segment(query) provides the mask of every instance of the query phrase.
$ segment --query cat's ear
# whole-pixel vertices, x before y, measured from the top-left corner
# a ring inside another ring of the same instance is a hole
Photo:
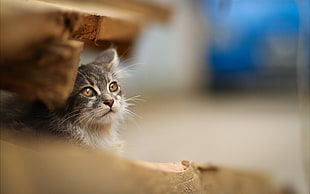
[[[111,70],[115,68],[119,63],[119,58],[116,49],[112,48],[111,48],[104,51],[95,59],[94,63],[103,67],[109,70]]]

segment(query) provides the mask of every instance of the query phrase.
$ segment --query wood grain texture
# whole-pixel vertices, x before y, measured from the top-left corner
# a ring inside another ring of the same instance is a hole
[[[1,3],[1,43],[0,76],[0,89],[15,92],[30,100],[41,100],[52,109],[63,104],[72,90],[79,62],[79,59],[84,43],[72,40],[68,40],[73,32],[79,24],[82,18],[78,13],[70,11],[63,11],[59,9],[40,2],[31,1],[3,0]]]
[[[194,194],[198,193],[215,194],[280,194],[279,190],[267,179],[263,176],[211,165],[202,165],[187,161],[172,163],[153,163],[127,159],[114,154],[98,150],[92,150],[80,148],[65,144],[49,144],[32,146],[33,148],[12,144],[2,140],[1,143],[1,170],[1,193],[96,193],[144,193],[153,194],[173,193],[180,194],[185,193]]]
[[[139,35],[141,30],[147,22],[157,20],[161,21],[168,17],[169,13],[164,7],[149,3],[143,3],[133,0],[129,3],[125,1],[99,1],[95,0],[91,1],[41,1],[31,0],[27,1],[19,0],[1,0],[1,49],[0,53],[1,57],[0,62],[0,89],[3,89],[16,92],[28,99],[32,100],[39,99],[52,108],[63,105],[70,92],[74,82],[74,77],[76,73],[82,48],[82,44],[77,42],[69,41],[71,39],[84,42],[97,48],[101,49],[113,46],[119,49],[121,57],[127,56],[135,40]],[[141,11],[145,9],[152,10],[150,13],[146,11]]]
[[[166,3],[162,3],[149,1],[137,0],[91,0],[87,1],[83,0],[39,0],[45,2],[46,2],[76,10],[80,12],[90,13],[94,14],[107,16],[113,18],[117,18],[123,20],[131,21],[135,21],[138,23],[146,23],[150,22],[158,21],[162,23],[165,23],[169,21],[173,13],[173,9],[171,4]]]
[[[58,106],[62,106],[71,92],[74,84],[79,61],[79,57],[84,43],[72,40],[66,40],[68,41],[52,42],[44,45],[42,44],[28,51],[34,54],[21,58],[17,57],[13,59],[8,59],[0,65],[0,88],[17,93],[30,100],[38,99],[44,102],[48,107],[52,109]]]

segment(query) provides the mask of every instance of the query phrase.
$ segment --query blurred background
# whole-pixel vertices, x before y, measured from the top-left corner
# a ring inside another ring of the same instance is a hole
[[[145,30],[135,46],[133,56],[122,62],[130,67],[131,77],[124,81],[127,97],[139,96],[131,109],[135,114],[124,127],[121,137],[126,141],[125,156],[136,159],[157,162],[172,162],[187,160],[204,163],[209,162],[220,165],[262,172],[271,176],[277,184],[286,185],[293,188],[299,193],[305,194],[309,192],[307,187],[309,172],[309,147],[309,76],[309,1],[280,0],[223,0],[203,1],[172,0],[168,1],[155,1],[171,4],[174,11],[171,21],[164,25],[160,24],[152,24]],[[81,61],[86,64],[97,51],[89,49],[84,50]]]

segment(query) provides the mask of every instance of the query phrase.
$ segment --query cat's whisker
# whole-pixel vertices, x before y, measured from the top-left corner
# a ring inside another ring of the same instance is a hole
[[[136,97],[130,97],[132,98],[125,99],[123,100],[125,105],[125,107],[130,107],[135,106],[139,101],[143,101],[141,100],[140,100]]]
[[[63,124],[70,119],[77,116],[81,114],[80,112],[73,114],[69,114],[70,116],[64,118],[66,119],[62,120],[63,121],[59,124]]]
[[[130,64],[125,61],[126,62],[121,62],[126,64],[126,66],[123,66],[118,69],[129,69],[134,68],[138,65],[142,65],[142,63],[131,62]]]
[[[95,119],[97,119],[93,116],[91,116],[88,118],[88,122],[86,123],[89,123],[91,126],[94,122],[95,124]],[[92,115],[91,113],[90,115]]]
[[[133,70],[131,66],[126,66],[128,67],[122,67],[115,71],[115,74],[126,74],[130,75],[135,72],[137,71]]]
[[[131,99],[129,100],[124,100],[125,103],[130,104],[134,104],[142,102],[146,102],[144,100],[140,99],[141,100],[137,99]]]
[[[122,67],[120,67],[114,72],[117,74],[125,73],[130,74],[132,72],[136,72],[132,69],[139,65],[142,65],[138,63],[134,63],[136,64],[127,65]]]
[[[139,115],[128,109],[125,109],[124,111],[128,116],[137,117],[140,119],[142,119],[142,116]]]
[[[127,105],[126,103],[127,107],[135,106],[137,104],[131,103],[127,103]]]
[[[83,109],[81,108],[76,108],[76,110],[74,110],[71,112],[64,115],[65,118],[72,115],[72,114],[79,113],[81,113],[79,112]]]
[[[137,62],[138,61],[139,61],[138,57],[129,57],[131,58],[123,59],[121,57],[121,63],[123,63],[128,64],[126,63],[132,64]]]
[[[83,115],[76,120],[76,125],[78,123],[82,124],[83,122],[84,121],[88,119],[88,116],[89,118],[91,114],[85,114]]]
[[[86,119],[89,115],[93,115],[91,114],[92,110],[90,110],[87,114],[84,112],[85,113],[81,112],[81,117],[77,117],[77,120],[73,122],[75,123],[73,124],[82,123],[82,121]]]
[[[128,51],[129,51],[130,47],[128,46],[122,54],[123,55],[121,55],[117,58],[121,59],[125,56]]]
[[[77,116],[81,114],[81,109],[77,109],[77,110],[72,111],[74,112],[70,112],[70,113],[65,115],[64,118],[60,123],[62,125],[63,124],[70,119]]]
[[[142,100],[141,95],[136,95],[138,96],[135,96],[124,99],[125,102],[131,101],[136,102],[145,102],[147,101],[143,99]]]

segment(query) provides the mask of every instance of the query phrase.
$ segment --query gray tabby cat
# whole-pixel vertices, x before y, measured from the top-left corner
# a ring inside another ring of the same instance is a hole
[[[52,134],[56,136],[64,137],[75,143],[97,148],[112,149],[118,149],[122,142],[118,139],[118,133],[120,125],[129,111],[127,110],[128,104],[122,93],[122,89],[118,80],[122,77],[120,68],[118,68],[119,59],[114,48],[106,50],[92,62],[88,64],[80,66],[73,91],[67,101],[65,107],[51,111],[41,102],[28,102],[15,96],[8,96],[2,95],[1,100],[1,116],[0,120],[1,128],[12,129],[12,128],[27,131],[33,131],[37,134]]]

